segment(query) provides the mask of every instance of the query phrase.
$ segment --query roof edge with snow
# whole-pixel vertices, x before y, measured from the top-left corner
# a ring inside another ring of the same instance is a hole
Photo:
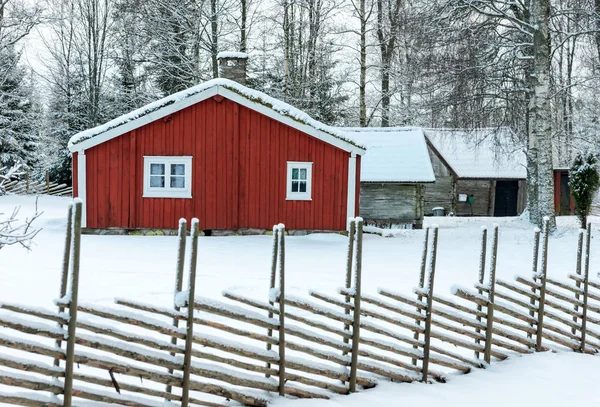
[[[366,149],[345,136],[344,132],[313,119],[306,113],[284,102],[230,80],[221,78],[211,80],[158,100],[112,120],[102,125],[77,133],[69,139],[68,147],[71,152],[81,151],[93,147],[200,102],[214,96],[219,95],[280,122],[319,139],[343,150],[361,155],[365,153]]]

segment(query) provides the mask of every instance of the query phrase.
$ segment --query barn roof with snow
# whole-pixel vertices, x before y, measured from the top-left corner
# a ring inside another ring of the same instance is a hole
[[[477,179],[527,179],[525,148],[509,128],[486,128],[473,131],[457,129],[425,129],[424,132],[428,142],[434,151],[450,168],[458,178]]]
[[[357,143],[367,147],[367,152],[362,159],[361,182],[402,183],[431,183],[436,181],[423,132],[421,128],[406,128],[341,128],[349,138]]]
[[[146,105],[132,112],[128,113],[97,127],[75,134],[69,141],[68,146],[71,152],[80,151],[97,145],[190,106],[212,97],[219,95],[272,118],[324,141],[346,151],[359,154],[364,154],[365,150],[362,145],[347,137],[344,132],[315,120],[305,113],[284,102],[230,80],[222,78],[218,78],[203,83]]]

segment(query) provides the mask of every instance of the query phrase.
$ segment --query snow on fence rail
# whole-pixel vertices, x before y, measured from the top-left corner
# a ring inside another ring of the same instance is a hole
[[[195,296],[199,227],[197,218],[191,221],[190,250],[186,291],[184,287],[187,222],[180,221],[173,308],[163,307],[127,299],[115,299],[115,306],[106,307],[78,302],[78,294],[81,224],[81,202],[76,202],[69,212],[58,310],[34,308],[16,304],[0,304],[0,325],[18,332],[18,336],[1,331],[0,346],[10,351],[0,353],[0,385],[0,402],[28,406],[122,405],[143,407],[164,406],[166,401],[178,405],[225,406],[224,400],[254,406],[265,406],[275,394],[306,398],[325,398],[371,388],[381,379],[399,382],[443,381],[450,372],[468,373],[514,355],[557,348],[595,354],[600,348],[600,282],[589,281],[591,227],[579,234],[576,270],[566,282],[547,277],[548,234],[544,231],[540,258],[540,231],[534,233],[533,276],[516,276],[514,282],[497,279],[498,226],[492,230],[488,262],[488,231],[482,231],[479,274],[473,289],[454,287],[450,298],[434,292],[438,239],[438,228],[426,229],[418,285],[411,294],[402,293],[383,287],[374,294],[361,293],[363,219],[350,220],[345,285],[334,293],[310,291],[308,297],[288,296],[285,291],[285,230],[282,224],[274,227],[269,297],[265,302],[226,290],[221,301]],[[11,386],[21,389],[15,393],[3,390]]]

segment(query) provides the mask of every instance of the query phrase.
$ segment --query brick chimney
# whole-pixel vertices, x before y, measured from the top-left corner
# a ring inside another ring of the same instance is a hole
[[[217,56],[219,67],[219,77],[232,80],[246,86],[246,66],[248,55],[242,52],[220,52]]]

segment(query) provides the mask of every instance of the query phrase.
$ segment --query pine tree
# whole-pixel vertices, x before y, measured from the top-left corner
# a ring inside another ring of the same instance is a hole
[[[575,212],[581,222],[581,227],[586,229],[587,221],[587,217],[589,214],[594,196],[600,187],[600,177],[597,157],[592,154],[584,155],[580,153],[576,157],[570,170],[569,175],[569,184],[575,203]]]
[[[39,112],[33,100],[33,85],[24,68],[19,64],[20,54],[15,51],[14,47],[6,47],[0,50],[0,158],[1,166],[7,167],[20,163],[32,168],[37,164],[38,130],[35,123],[40,120],[34,116]]]

